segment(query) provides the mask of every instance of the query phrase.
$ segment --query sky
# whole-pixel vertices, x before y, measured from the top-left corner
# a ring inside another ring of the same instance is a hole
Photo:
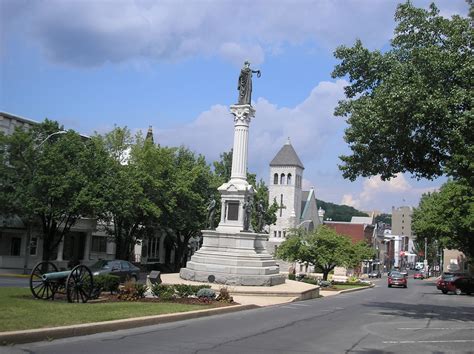
[[[388,50],[395,25],[394,14],[398,1],[384,0],[278,0],[242,1],[220,0],[195,1],[167,0],[0,0],[0,110],[37,121],[49,118],[83,134],[106,133],[115,125],[146,133],[149,126],[153,127],[155,141],[165,146],[185,146],[204,156],[210,164],[233,146],[233,120],[228,107],[237,102],[237,80],[244,61],[250,60],[252,68],[262,70],[261,78],[254,76],[252,100],[256,114],[250,125],[248,169],[269,184],[269,163],[289,137],[305,167],[303,188],[315,187],[316,198],[335,203],[350,205],[362,210],[390,212],[393,206],[417,206],[422,194],[437,189],[446,179],[416,180],[406,173],[384,182],[377,176],[349,181],[341,176],[339,156],[351,153],[343,138],[346,125],[344,119],[333,115],[337,102],[343,98],[344,79],[331,79],[331,73],[337,63],[333,53],[338,45],[351,45],[359,38],[368,49]],[[456,14],[467,16],[468,6],[464,0],[441,0],[435,2],[444,17]],[[428,7],[429,1],[412,1],[417,6]]]

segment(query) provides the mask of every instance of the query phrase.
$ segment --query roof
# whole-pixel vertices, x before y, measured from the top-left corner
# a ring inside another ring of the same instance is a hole
[[[304,167],[296,152],[288,139],[287,144],[286,142],[270,163],[270,166],[296,166],[304,169]]]
[[[351,223],[356,224],[373,224],[373,217],[369,217],[353,216],[351,219]]]

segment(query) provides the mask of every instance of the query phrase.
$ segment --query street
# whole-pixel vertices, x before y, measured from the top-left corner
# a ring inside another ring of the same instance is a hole
[[[474,295],[444,295],[435,288],[434,281],[408,279],[408,288],[387,288],[387,278],[375,280],[375,288],[323,298],[210,317],[120,331],[52,341],[20,345],[3,349],[10,353],[194,353],[347,353],[355,352],[376,353],[415,353],[473,352],[474,338]]]

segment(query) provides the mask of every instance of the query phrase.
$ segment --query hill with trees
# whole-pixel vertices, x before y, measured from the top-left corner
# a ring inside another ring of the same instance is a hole
[[[322,200],[317,200],[317,205],[322,208],[325,212],[324,219],[327,220],[331,219],[333,221],[337,221],[350,222],[353,216],[369,216],[369,215],[354,208],[346,205],[340,205],[329,202],[326,202]]]

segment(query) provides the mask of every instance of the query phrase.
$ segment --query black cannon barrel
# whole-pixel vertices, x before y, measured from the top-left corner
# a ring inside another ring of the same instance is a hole
[[[46,273],[42,275],[42,279],[45,281],[58,280],[67,278],[71,272],[72,271],[61,271],[63,272],[58,272]]]

